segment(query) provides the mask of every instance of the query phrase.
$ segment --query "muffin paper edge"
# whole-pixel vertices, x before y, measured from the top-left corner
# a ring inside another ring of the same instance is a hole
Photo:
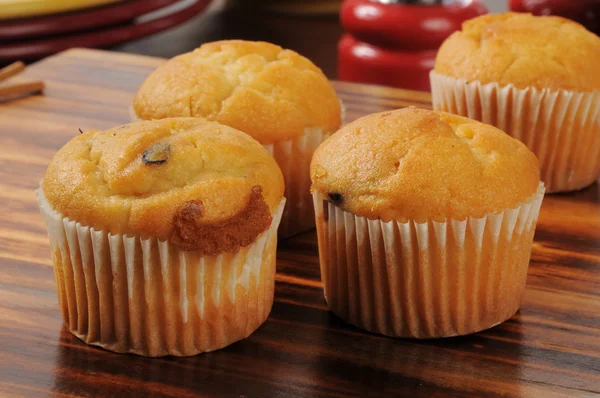
[[[287,140],[271,144],[263,145],[274,158],[282,171],[285,183],[285,196],[287,200],[279,230],[279,237],[286,238],[311,229],[315,226],[314,210],[310,190],[311,183],[309,170],[313,153],[317,148],[330,134],[325,132],[320,128],[306,128],[303,135]]]
[[[472,82],[439,74],[432,70],[430,75],[433,109],[458,114],[495,126],[524,143],[540,159],[541,179],[546,185],[547,193],[578,190],[592,184],[600,173],[600,92],[579,92],[564,90],[553,91],[548,89],[542,90],[531,87],[524,89],[519,89],[512,85],[502,86],[496,83],[483,84],[477,81]]]
[[[46,223],[50,240],[60,308],[66,328],[83,341],[112,351],[150,356],[186,356],[216,350],[248,336],[266,320],[273,302],[277,238],[277,230],[285,203],[285,197],[274,211],[271,226],[250,245],[242,248],[236,253],[225,253],[215,256],[200,256],[197,252],[183,252],[168,242],[152,238],[114,234],[82,225],[54,210],[39,187],[36,194],[41,213]]]
[[[468,334],[489,328],[513,316],[520,306],[526,279],[536,223],[545,190],[544,184],[540,183],[537,192],[521,205],[482,217],[442,222],[428,221],[424,223],[373,220],[346,212],[320,197],[317,192],[313,193],[316,217],[321,271],[325,295],[329,309],[349,323],[369,331],[395,337],[434,338]]]

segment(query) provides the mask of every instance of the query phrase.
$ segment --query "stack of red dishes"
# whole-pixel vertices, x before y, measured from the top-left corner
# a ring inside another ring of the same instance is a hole
[[[38,59],[72,47],[86,47],[101,48],[115,45],[156,33],[183,23],[205,10],[212,0],[130,0],[111,3],[104,6],[81,9],[65,13],[27,18],[0,20],[0,64],[6,64],[17,59],[28,60]]]
[[[487,12],[486,6],[476,0],[345,0],[341,10],[341,21],[346,33],[339,42],[338,57],[338,76],[339,80],[378,84],[418,90],[429,91],[429,72],[433,67],[437,50],[446,37],[461,27],[462,22]]]

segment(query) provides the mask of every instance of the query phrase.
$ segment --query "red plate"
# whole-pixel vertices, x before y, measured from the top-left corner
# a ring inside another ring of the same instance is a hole
[[[37,59],[73,47],[86,47],[99,48],[106,47],[137,39],[152,34],[159,32],[180,24],[192,18],[206,9],[212,0],[197,0],[196,2],[178,11],[162,17],[145,22],[139,23],[134,22],[126,25],[115,26],[83,33],[76,33],[66,36],[61,36],[51,39],[0,45],[0,63],[4,63],[19,59],[26,60]],[[152,0],[142,0],[148,3]]]
[[[181,0],[136,0],[114,4],[57,15],[23,19],[0,23],[0,41],[22,41],[26,39],[39,38],[74,32],[97,29],[104,26],[116,25],[133,19],[137,17],[180,1]]]

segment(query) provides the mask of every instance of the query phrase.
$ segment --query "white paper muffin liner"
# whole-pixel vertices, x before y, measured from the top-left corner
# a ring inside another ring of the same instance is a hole
[[[542,179],[549,193],[581,189],[593,183],[600,173],[600,92],[577,92],[564,90],[552,91],[548,89],[540,90],[535,88],[519,89],[512,85],[502,86],[496,83],[483,84],[441,75],[432,70],[430,76],[433,108],[478,120],[495,126],[526,144],[539,159]]]
[[[186,356],[219,349],[248,336],[264,322],[272,308],[276,262],[277,230],[284,205],[285,198],[274,212],[271,226],[257,238],[255,242],[235,253],[225,253],[214,256],[202,256],[197,252],[181,250],[167,241],[150,238],[114,234],[88,227],[66,217],[53,209],[40,188],[36,193],[41,213],[46,223],[50,240],[59,301],[65,326],[83,341],[112,351],[150,356]]]
[[[263,145],[274,158],[282,171],[285,183],[285,195],[287,202],[278,232],[281,238],[287,238],[314,228],[314,209],[310,192],[311,181],[310,176],[310,163],[314,152],[317,148],[331,133],[325,132],[320,128],[306,128],[303,135],[284,141]],[[139,120],[133,106],[129,106],[129,110],[131,121]],[[342,121],[345,114],[345,107],[340,100],[342,112]]]
[[[330,134],[325,132],[320,128],[306,128],[304,135],[288,140],[264,146],[275,159],[282,171],[285,182],[285,195],[287,199],[287,205],[284,210],[278,236],[285,238],[313,229],[315,225],[314,209],[310,190],[311,183],[310,174],[310,163],[314,152],[317,148]]]
[[[441,222],[429,221],[424,223],[371,220],[345,211],[321,198],[317,192],[313,194],[316,217],[321,271],[325,296],[329,309],[347,322],[369,331],[395,337],[434,338],[468,334],[489,328],[512,317],[519,308],[523,294],[536,223],[545,189],[541,182],[538,191],[522,205],[479,218]]]

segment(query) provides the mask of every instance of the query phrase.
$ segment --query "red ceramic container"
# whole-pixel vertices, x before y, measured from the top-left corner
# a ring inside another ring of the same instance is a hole
[[[347,33],[341,39],[338,50],[338,78],[342,80],[385,85],[420,90],[430,90],[428,74],[434,64],[436,51],[446,37],[461,27],[462,22],[487,12],[485,6],[477,0],[458,0],[452,1],[430,0],[347,0],[342,5],[340,17],[342,24]]]
[[[520,12],[529,12],[535,15],[555,15],[560,16],[574,20],[582,24],[589,30],[600,36],[600,0],[510,0],[510,10]]]

